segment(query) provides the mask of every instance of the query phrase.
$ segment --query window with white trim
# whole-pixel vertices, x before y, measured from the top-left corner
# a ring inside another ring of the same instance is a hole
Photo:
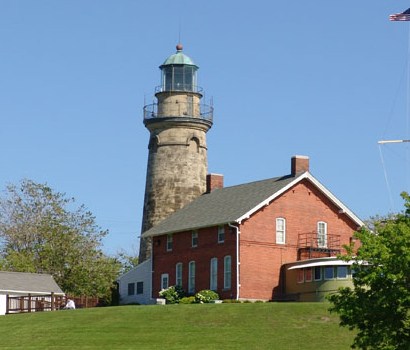
[[[216,258],[212,258],[210,261],[210,290],[216,291],[217,289],[217,280],[218,274],[217,276],[218,264],[218,259]]]
[[[224,225],[220,225],[219,227],[218,225],[218,243],[223,243],[225,240],[225,229]]]
[[[321,221],[317,223],[317,237],[318,247],[321,248],[327,248],[327,223],[322,221]]]
[[[231,256],[225,256],[224,259],[224,289],[231,289]]]
[[[332,266],[326,266],[324,269],[324,278],[325,280],[329,280],[334,279],[334,267]]]
[[[194,231],[192,231],[191,240],[191,246],[193,247],[197,247],[198,245],[198,231],[196,230]]]
[[[314,266],[314,280],[317,281],[321,280],[322,278],[322,270],[320,266],[316,266],[315,268]]]
[[[161,275],[161,289],[167,289],[169,286],[169,277],[168,273],[166,273]]]
[[[348,270],[347,266],[337,266],[337,279],[347,279],[348,271]]]
[[[176,285],[178,286],[182,286],[182,264],[181,262],[176,264]]]
[[[306,268],[305,271],[305,282],[311,282],[312,280],[312,268]]]
[[[170,233],[168,236],[167,234],[167,239],[166,250],[168,251],[172,251],[173,247],[173,237]]]
[[[188,283],[188,293],[190,294],[194,294],[195,292],[195,261],[191,261],[190,263],[189,261],[189,269],[188,276],[189,274]]]
[[[276,218],[276,243],[279,244],[285,244],[286,238],[286,220],[283,218]]]
[[[304,273],[303,269],[297,269],[297,283],[303,283],[304,281]]]

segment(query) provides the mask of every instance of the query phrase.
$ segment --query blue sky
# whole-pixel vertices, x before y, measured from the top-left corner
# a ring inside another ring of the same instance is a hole
[[[402,209],[399,192],[410,189],[409,144],[377,145],[377,140],[408,138],[408,90],[409,22],[388,22],[389,14],[405,11],[410,5],[409,1],[346,0],[342,2],[323,0],[309,1],[281,1],[255,0],[251,2],[212,0],[205,1],[69,0],[0,0],[0,189],[26,178],[49,184],[54,190],[67,193],[93,212],[99,225],[110,232],[104,243],[104,250],[111,255],[122,249],[134,254],[138,251],[146,171],[148,134],[142,123],[142,105],[152,102],[154,89],[160,82],[159,65],[174,52],[180,34],[185,51],[199,66],[199,84],[204,88],[207,99],[213,97],[215,110],[213,128],[207,133],[209,172],[224,174],[226,186],[289,174],[291,155],[309,155],[311,173],[361,218]]]

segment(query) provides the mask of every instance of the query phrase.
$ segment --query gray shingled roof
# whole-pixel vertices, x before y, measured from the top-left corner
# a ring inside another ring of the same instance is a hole
[[[64,294],[51,275],[47,274],[26,273],[22,272],[14,272],[0,271],[0,292],[6,292],[10,293],[14,292],[31,293],[41,293],[48,294],[53,293],[60,294]]]
[[[192,202],[168,217],[155,226],[143,233],[143,237],[154,236],[170,233],[179,232],[230,223],[234,222],[264,201],[297,179],[298,177],[288,176],[284,176],[220,189],[216,189],[210,193],[205,194],[199,197]]]

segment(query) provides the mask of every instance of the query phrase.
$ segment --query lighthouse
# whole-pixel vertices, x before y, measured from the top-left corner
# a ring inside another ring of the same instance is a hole
[[[161,85],[155,88],[156,103],[143,106],[144,125],[150,133],[148,147],[148,159],[141,234],[149,229],[202,194],[206,191],[207,161],[207,152],[206,133],[212,127],[213,117],[213,106],[202,103],[203,91],[197,84],[197,75],[198,67],[191,58],[184,54],[182,44],[177,44],[175,53],[168,57],[160,67],[161,73]],[[150,257],[151,243],[149,239],[141,238],[140,244],[139,263]]]

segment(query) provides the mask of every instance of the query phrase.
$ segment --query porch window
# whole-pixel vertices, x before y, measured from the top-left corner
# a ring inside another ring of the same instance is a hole
[[[325,280],[329,280],[334,279],[334,267],[332,266],[326,266],[324,269],[324,278]]]
[[[311,282],[312,280],[312,268],[306,268],[305,271],[305,282]]]
[[[297,283],[303,283],[304,281],[304,270],[302,269],[298,269],[297,272]]]
[[[321,267],[315,267],[314,270],[314,280],[317,281],[321,280],[322,279],[322,275],[321,271],[322,271]]]
[[[337,269],[337,279],[347,279],[347,266],[338,266]]]
[[[286,220],[283,218],[277,218],[276,221],[276,243],[279,244],[285,244],[286,230]]]

